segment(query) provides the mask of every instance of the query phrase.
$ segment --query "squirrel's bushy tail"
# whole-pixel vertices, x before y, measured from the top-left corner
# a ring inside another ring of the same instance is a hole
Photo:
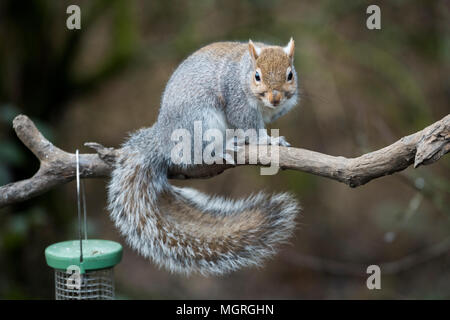
[[[300,209],[296,201],[291,195],[284,193],[270,196],[262,193],[235,201],[217,197],[211,197],[190,188],[179,188],[170,185],[167,180],[167,171],[158,164],[157,157],[148,159],[140,152],[129,148],[117,161],[108,190],[109,208],[113,220],[130,245],[142,255],[150,258],[157,264],[175,272],[186,273],[198,272],[204,274],[221,274],[252,265],[260,265],[263,260],[273,255],[278,244],[287,240],[295,226],[295,218]]]

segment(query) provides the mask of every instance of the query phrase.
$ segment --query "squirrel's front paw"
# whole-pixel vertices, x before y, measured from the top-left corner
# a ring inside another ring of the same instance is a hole
[[[230,146],[235,146],[239,149],[240,147],[238,146],[242,146],[248,144],[249,144],[249,137],[242,137],[234,136],[232,137],[226,141],[227,150],[233,148]]]
[[[235,165],[236,164],[234,160],[234,154],[239,152],[242,150],[242,146],[245,145],[245,140],[241,139],[236,139],[238,138],[234,137],[233,138],[227,141],[226,140],[225,150],[220,152],[221,153],[217,155],[222,158],[225,162],[227,164]]]
[[[267,136],[267,140],[265,139],[263,139],[262,144],[266,144],[270,145],[279,146],[290,147],[291,145],[291,144],[287,142],[284,136],[275,137],[269,136]]]
[[[226,148],[224,151],[220,151],[214,154],[216,160],[215,163],[218,163],[223,164],[221,163],[234,165],[236,164],[234,160],[234,153],[237,152],[239,147],[234,147],[231,149]]]
[[[279,143],[278,145],[280,146],[289,147],[292,145],[288,142],[287,142],[284,136],[280,136],[279,139]]]

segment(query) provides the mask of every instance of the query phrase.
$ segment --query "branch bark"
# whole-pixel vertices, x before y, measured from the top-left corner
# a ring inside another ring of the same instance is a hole
[[[396,142],[382,149],[368,153],[356,158],[347,158],[339,156],[332,156],[299,148],[270,146],[266,155],[258,154],[258,147],[250,145],[239,151],[236,157],[244,156],[246,166],[253,157],[258,159],[256,165],[262,166],[270,160],[273,152],[279,152],[279,168],[302,171],[328,178],[344,183],[352,187],[360,186],[376,178],[401,171],[413,164],[415,168],[421,165],[427,165],[438,161],[442,156],[450,151],[450,114],[420,131],[402,138]],[[12,204],[23,201],[42,194],[59,185],[69,182],[75,178],[76,167],[75,154],[66,152],[56,147],[43,136],[28,117],[24,115],[19,115],[13,121],[13,127],[18,137],[34,154],[40,162],[40,168],[34,176],[28,179],[8,184],[0,187],[0,208]],[[82,178],[108,178],[115,160],[121,149],[107,148],[97,143],[86,143],[85,145],[96,150],[94,154],[80,154],[80,174]],[[209,165],[203,164],[188,169],[181,167],[172,167],[169,172],[169,179],[180,179],[207,178],[220,174],[225,170],[236,166],[229,164],[219,164]]]

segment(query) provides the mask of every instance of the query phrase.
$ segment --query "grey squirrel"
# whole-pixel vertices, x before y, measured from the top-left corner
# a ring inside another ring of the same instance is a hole
[[[203,128],[214,128],[223,131],[228,128],[249,129],[263,129],[265,124],[282,116],[297,104],[298,96],[297,76],[293,63],[295,45],[292,38],[286,47],[267,45],[262,43],[218,42],[203,47],[184,60],[173,73],[165,88],[157,121],[152,127],[141,129],[131,135],[122,146],[124,151],[116,162],[108,188],[108,207],[113,221],[130,246],[143,256],[151,258],[158,266],[180,273],[222,274],[248,266],[259,266],[264,259],[274,255],[277,245],[287,240],[295,226],[295,218],[300,209],[294,197],[287,193],[268,195],[260,193],[244,199],[232,200],[210,196],[189,188],[181,188],[169,185],[167,176],[168,170],[173,164],[170,155],[175,142],[171,140],[171,133],[177,129],[186,129],[192,132],[194,121],[201,121]],[[265,143],[290,146],[283,137],[274,138],[268,135]]]

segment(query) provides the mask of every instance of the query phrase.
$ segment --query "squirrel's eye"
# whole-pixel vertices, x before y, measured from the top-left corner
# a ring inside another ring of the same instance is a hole
[[[256,71],[255,76],[255,80],[258,82],[262,81],[261,80],[260,76],[258,71]]]
[[[292,80],[293,76],[293,75],[292,71],[290,71],[287,77],[287,80],[290,81]]]

